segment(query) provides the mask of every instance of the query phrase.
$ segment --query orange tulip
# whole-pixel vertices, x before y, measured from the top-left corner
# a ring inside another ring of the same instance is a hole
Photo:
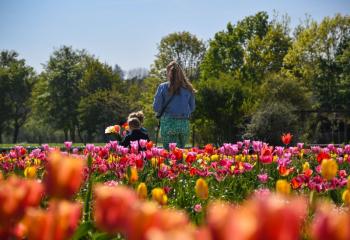
[[[161,239],[160,236],[168,236],[175,232],[182,231],[187,232],[189,224],[189,220],[186,214],[180,211],[168,209],[159,209],[156,203],[150,202],[145,202],[137,206],[134,209],[130,214],[129,220],[129,226],[127,229],[126,237],[130,240],[157,239]]]
[[[137,182],[139,177],[138,178],[138,173],[136,167],[132,167],[131,169],[130,167],[130,174],[129,181],[132,185],[133,184]]]
[[[324,240],[332,239],[333,240],[345,240],[350,239],[350,216],[348,212],[342,211],[337,207],[328,203],[323,203],[318,206],[311,226],[311,239]]]
[[[47,165],[46,168],[47,171],[44,177],[44,181],[47,193],[52,197],[59,198],[70,198],[78,192],[83,181],[83,169],[85,165],[85,161],[82,159],[74,157],[67,155],[63,155],[60,151],[55,151],[49,154]]]
[[[43,186],[39,182],[32,180],[24,180],[14,176],[13,176],[5,180],[0,182],[0,226],[8,226],[12,225],[22,218],[27,208],[30,207],[39,205],[44,191]]]
[[[82,207],[80,203],[72,203],[65,200],[61,201],[56,201],[54,200],[49,203],[49,207],[47,211],[40,209],[29,209],[24,219],[24,225],[26,226],[28,239],[42,240],[51,239],[53,240],[68,239],[73,235],[79,223],[81,215],[81,211]]]
[[[211,237],[205,234],[206,239],[216,239],[220,240],[231,239],[234,232],[234,239],[240,240],[253,239],[266,239],[289,240],[299,239],[301,225],[306,215],[306,201],[301,198],[295,198],[288,201],[280,196],[271,195],[266,197],[256,197],[246,202],[238,208],[228,204],[216,203],[209,205],[207,216],[207,222]]]
[[[103,185],[96,185],[94,189],[95,201],[93,213],[95,222],[98,228],[111,234],[119,232],[125,233],[126,230],[129,224],[128,220],[129,214],[133,211],[133,207],[137,204],[137,196],[134,191],[124,186],[111,187]]]

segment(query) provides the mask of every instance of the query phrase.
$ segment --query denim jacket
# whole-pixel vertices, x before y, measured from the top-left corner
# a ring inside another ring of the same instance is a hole
[[[180,94],[175,94],[174,96],[166,108],[162,116],[177,118],[189,118],[191,114],[195,108],[195,100],[194,93],[189,90],[185,88],[181,87]],[[164,82],[159,85],[157,91],[155,95],[153,104],[153,108],[155,112],[160,113],[163,107],[166,103],[171,97],[170,93],[168,92],[169,82]]]

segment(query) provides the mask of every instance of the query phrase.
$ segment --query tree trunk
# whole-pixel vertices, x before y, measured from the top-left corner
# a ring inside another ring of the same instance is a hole
[[[70,130],[70,137],[72,142],[75,142],[75,127],[72,127]]]
[[[79,139],[80,142],[84,142],[84,140],[81,134],[81,131],[79,125],[77,127],[77,132]]]
[[[87,135],[87,142],[90,143],[92,142],[92,135],[91,131],[88,130]]]
[[[15,126],[14,128],[13,139],[13,143],[17,143],[17,140],[19,132],[19,126]]]
[[[16,143],[17,143],[17,140],[19,132],[20,125],[18,123],[16,119],[15,121],[14,128],[13,137],[13,141],[11,142]]]
[[[68,139],[68,131],[69,130],[65,129],[64,130],[65,141],[69,140]]]

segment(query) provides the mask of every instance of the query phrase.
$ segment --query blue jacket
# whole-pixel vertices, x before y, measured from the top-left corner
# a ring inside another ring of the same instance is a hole
[[[191,114],[195,108],[195,100],[194,93],[187,89],[182,87],[179,95],[175,94],[171,101],[166,108],[162,116],[165,116],[177,118],[189,118]],[[153,108],[155,112],[160,113],[163,107],[171,96],[168,91],[169,83],[165,82],[158,86],[158,88],[155,97],[154,96]]]

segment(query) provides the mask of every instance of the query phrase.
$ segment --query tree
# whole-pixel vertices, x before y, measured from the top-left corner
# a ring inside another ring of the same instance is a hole
[[[204,57],[203,62],[201,65],[201,72],[202,78],[218,77],[222,73],[228,73],[232,74],[236,71],[241,69],[245,61],[244,55],[251,38],[257,38],[261,39],[265,36],[269,29],[268,16],[266,12],[259,12],[253,16],[246,17],[235,25],[228,23],[226,31],[221,31],[215,34],[214,39],[210,41],[208,49]]]
[[[82,57],[85,53],[84,51],[74,50],[72,47],[64,46],[53,52],[47,64],[44,68],[43,77],[47,83],[47,89],[41,94],[44,95],[49,106],[46,116],[47,122],[57,129],[63,130],[66,141],[68,138],[68,133],[70,133],[71,140],[75,141],[75,132],[78,121],[78,115],[77,110],[80,99],[79,81],[81,82],[83,71]]]
[[[196,127],[196,134],[202,139],[219,144],[226,142],[231,142],[239,139],[239,134],[241,130],[243,121],[243,110],[245,95],[244,87],[239,80],[227,74],[221,74],[219,78],[220,79],[212,78],[202,81],[198,85],[198,92],[196,95],[196,110],[194,115]],[[210,139],[201,137],[204,133],[213,137]]]
[[[94,93],[101,90],[110,90],[121,91],[123,83],[122,82],[119,74],[113,71],[111,67],[106,64],[101,63],[99,60],[91,56],[86,55],[84,58],[84,63],[82,79],[79,83],[79,91],[81,92],[82,96],[86,96]]]
[[[91,142],[96,134],[98,136],[103,136],[104,140],[106,140],[104,136],[105,136],[104,131],[106,127],[111,125],[118,124],[125,119],[128,113],[129,108],[127,104],[126,99],[119,93],[106,90],[100,90],[84,98],[80,101],[78,110],[79,114],[79,121],[83,130],[85,134],[85,142]]]
[[[24,124],[27,119],[30,109],[29,101],[35,80],[34,72],[32,68],[26,65],[24,59],[18,59],[18,53],[11,51],[2,51],[0,57],[0,79],[3,96],[4,100],[1,107],[3,113],[0,115],[4,114],[2,118],[8,121],[11,120],[11,124],[13,128],[13,143],[16,143],[20,128]],[[0,129],[0,134],[2,132]]]
[[[119,78],[122,80],[124,80],[125,76],[125,73],[122,69],[118,64],[115,64],[113,69],[113,73],[119,75]]]
[[[323,138],[323,141],[335,141],[334,132],[338,131],[338,139],[340,139],[339,135],[340,131],[339,126],[343,125],[344,138],[346,142],[347,129],[349,125],[349,113],[342,118],[342,124],[339,124],[339,119],[336,119],[334,115],[345,115],[340,112],[350,112],[350,91],[348,90],[350,85],[349,70],[350,63],[349,50],[350,46],[349,42],[350,36],[350,16],[343,16],[338,14],[331,18],[329,17],[324,18],[320,24],[314,21],[309,22],[306,26],[301,27],[290,50],[284,59],[284,66],[283,71],[302,82],[311,90],[313,102],[312,110],[316,110],[320,113],[312,119],[321,123],[314,122],[311,126],[318,126],[319,129],[330,129],[331,133],[327,134],[331,137],[327,140]],[[333,112],[328,114],[328,121],[325,120],[319,121],[325,117],[319,115],[327,112]],[[332,127],[322,126],[323,123]]]
[[[127,73],[127,80],[137,80],[141,81],[146,78],[149,74],[149,71],[145,68],[136,68],[129,70]]]
[[[158,54],[156,55],[156,59],[152,68],[152,73],[157,73],[159,77],[159,75],[164,68],[173,60],[176,60],[182,67],[186,73],[190,80],[194,80],[198,79],[199,75],[199,66],[201,62],[205,52],[206,48],[204,42],[200,40],[194,35],[188,32],[180,32],[172,33],[162,38],[161,42],[158,46]]]
[[[7,127],[11,118],[11,110],[12,110],[11,106],[11,102],[9,96],[9,77],[8,70],[2,67],[0,69],[0,91],[2,94],[2,98],[0,102],[0,143],[2,143],[2,136],[6,127]]]
[[[349,47],[350,31],[350,16],[341,16],[339,14],[332,18],[327,17],[319,24],[312,22],[309,27],[300,32],[297,37],[290,50],[284,59],[284,71],[288,74],[292,75],[307,85],[311,89],[316,100],[315,107],[322,109],[335,110],[343,108],[342,99],[343,95],[339,93],[348,83],[344,74],[350,63],[346,61]],[[345,61],[338,61],[343,58]]]

